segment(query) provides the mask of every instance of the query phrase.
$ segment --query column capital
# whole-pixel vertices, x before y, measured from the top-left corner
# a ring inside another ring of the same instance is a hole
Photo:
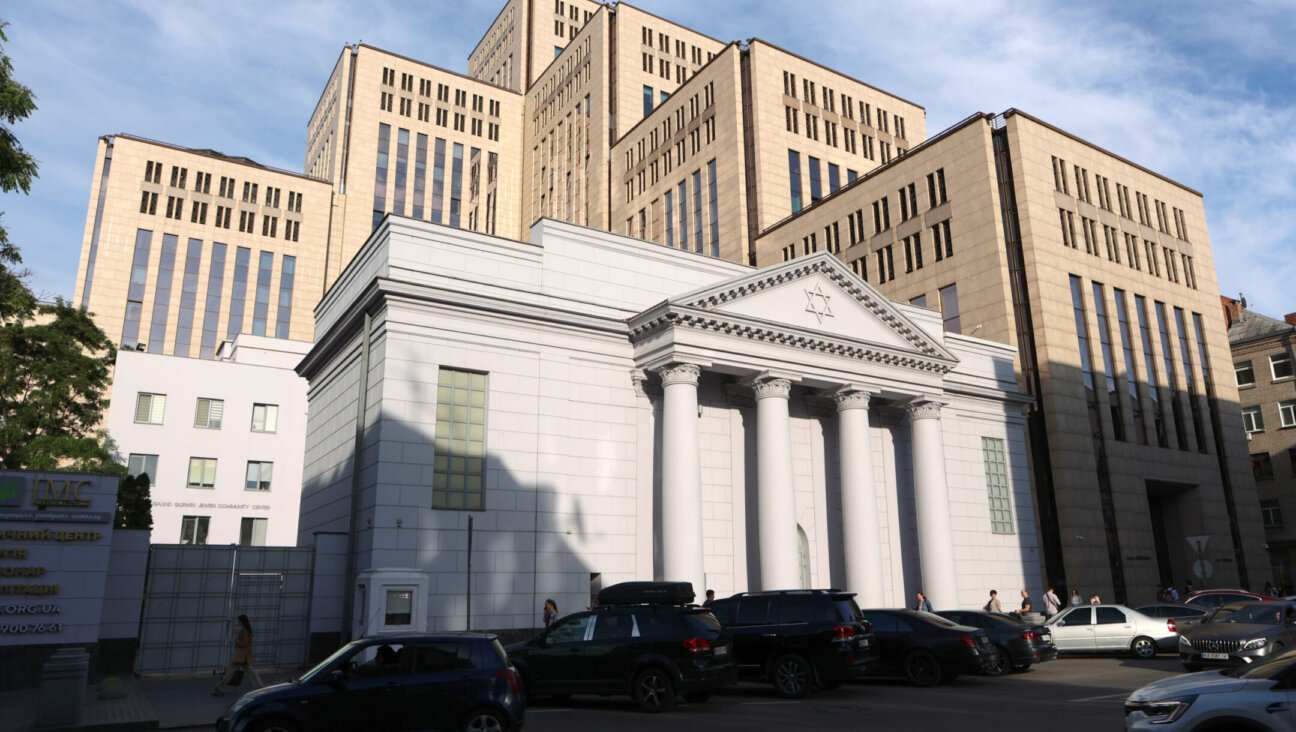
[[[866,410],[870,407],[871,396],[868,392],[854,389],[843,389],[833,394],[833,398],[836,404],[837,411],[840,412],[852,409],[862,409]]]
[[[767,398],[777,398],[788,399],[790,395],[791,383],[789,379],[773,377],[757,378],[751,383],[756,401]]]
[[[909,416],[910,420],[933,419],[939,420],[941,415],[941,409],[942,405],[938,402],[925,400],[921,401],[912,402],[906,405],[905,409]]]
[[[677,384],[688,384],[696,386],[699,382],[701,371],[701,367],[695,364],[683,363],[672,363],[657,370],[661,377],[663,386],[669,386]]]

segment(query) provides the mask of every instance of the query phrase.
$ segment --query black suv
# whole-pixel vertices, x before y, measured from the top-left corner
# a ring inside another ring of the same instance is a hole
[[[376,730],[483,729],[513,731],[523,728],[525,709],[519,680],[497,638],[489,633],[394,634],[350,642],[297,679],[251,691],[233,703],[217,721],[217,732],[316,732]]]
[[[790,590],[738,594],[713,602],[709,607],[732,634],[740,676],[770,681],[779,695],[788,698],[800,698],[816,687],[834,688],[847,679],[862,675],[879,657],[871,626],[861,615],[851,593],[834,590]]]
[[[691,583],[655,582],[633,582],[614,585],[599,591],[596,608],[560,618],[534,639],[508,647],[508,653],[521,674],[526,695],[567,697],[572,694],[629,695],[645,712],[662,712],[671,709],[679,695],[692,702],[706,701],[714,691],[737,683],[737,667],[733,658],[731,637],[708,608],[690,605],[694,598]]]

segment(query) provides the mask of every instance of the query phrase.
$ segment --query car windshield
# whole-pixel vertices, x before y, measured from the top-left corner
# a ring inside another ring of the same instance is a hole
[[[322,674],[328,668],[334,664],[336,660],[353,652],[356,648],[356,644],[352,643],[343,646],[318,664],[300,676],[297,680],[304,683],[310,683]]]
[[[839,620],[847,622],[862,620],[862,615],[852,596],[839,596],[833,598],[833,605],[837,612]]]
[[[1261,680],[1273,679],[1286,675],[1291,668],[1296,665],[1296,650],[1292,650],[1249,665],[1239,666],[1223,670],[1221,673],[1235,678]]]
[[[1264,625],[1281,625],[1283,606],[1272,604],[1257,604],[1253,605],[1242,606],[1231,612],[1222,609],[1211,618],[1211,623],[1257,624]]]

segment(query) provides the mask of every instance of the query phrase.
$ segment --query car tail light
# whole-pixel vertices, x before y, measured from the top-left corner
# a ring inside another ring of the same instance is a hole
[[[979,646],[977,639],[970,635],[959,635],[957,638],[958,641],[970,647],[974,648]]]
[[[1177,626],[1175,620],[1172,618],[1167,620],[1167,630],[1171,633],[1177,633]]]
[[[711,644],[709,640],[704,638],[689,638],[682,641],[684,647],[686,651],[692,654],[701,654],[711,652]]]
[[[834,634],[833,639],[836,641],[849,641],[856,636],[856,631],[854,627],[847,624],[835,626],[833,630]]]
[[[521,689],[520,682],[516,673],[511,668],[499,668],[493,674],[493,678],[501,678],[507,681],[511,690],[515,694],[521,694]]]
[[[1036,631],[1025,631],[1020,634],[1023,639],[1037,641],[1042,640],[1042,634]]]

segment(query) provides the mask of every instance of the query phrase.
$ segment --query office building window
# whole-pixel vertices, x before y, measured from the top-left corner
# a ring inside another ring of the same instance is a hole
[[[433,158],[433,178],[431,198],[431,215],[430,220],[435,223],[442,223],[445,172],[446,140],[436,137]]]
[[[148,269],[148,263],[152,237],[152,231],[140,229],[137,233],[129,281],[121,345],[126,348],[137,348]]]
[[[245,483],[245,490],[252,491],[270,491],[273,472],[273,462],[248,461],[247,465]]]
[[[1109,322],[1106,311],[1106,305],[1103,284],[1092,281],[1093,306],[1098,327],[1097,331],[1099,346],[1104,368],[1104,385],[1108,396],[1110,415],[1112,421],[1114,439],[1124,442],[1126,438],[1124,425],[1121,393],[1117,386],[1115,364]]]
[[[295,269],[295,257],[283,254],[280,286],[278,300],[278,306],[275,327],[275,338],[287,339],[289,336],[292,309]]]
[[[209,275],[205,304],[199,357],[206,359],[214,357],[218,331],[225,261],[226,245],[222,243],[213,243],[209,267]]]
[[[485,426],[487,383],[487,374],[444,368],[438,372],[438,391],[432,504],[433,508],[480,510],[484,507],[485,447]]]
[[[216,474],[217,462],[216,458],[199,458],[191,457],[189,463],[187,487],[192,488],[213,488]]]
[[[271,404],[258,404],[253,405],[251,431],[256,432],[273,433],[277,431],[277,405]]]
[[[138,423],[162,425],[164,417],[166,394],[137,393],[137,399],[134,422]]]
[[[220,429],[223,416],[223,400],[203,398],[197,399],[194,427],[205,429]]]
[[[270,291],[272,278],[273,262],[273,252],[261,251],[259,258],[258,272],[254,294],[254,308],[252,334],[259,336],[266,335]]]
[[[665,245],[674,248],[673,207],[673,191],[667,190],[664,195],[665,201]]]
[[[812,204],[822,199],[820,161],[817,157],[808,156],[809,176],[811,202]]]
[[[840,187],[840,169],[838,165],[830,163],[828,164],[829,186],[830,194],[836,192]]]
[[[697,170],[693,174],[692,178],[694,213],[695,237],[695,250],[701,254],[704,250],[704,220],[702,208],[703,197],[701,171]]]
[[[1005,443],[1002,439],[983,437],[982,442],[986,483],[988,494],[992,534],[1015,534],[1012,514],[1012,505],[1007,472]]]
[[[1279,501],[1275,500],[1261,500],[1260,503],[1263,524],[1265,528],[1280,528],[1283,524]]]
[[[263,518],[257,518],[245,517],[241,519],[239,546],[265,546],[266,538],[266,530],[269,519]]]
[[[206,516],[183,516],[181,534],[179,543],[190,545],[206,545],[210,518]]]
[[[155,288],[153,310],[149,329],[148,350],[153,353],[163,353],[169,311],[176,252],[178,243],[176,234],[164,234],[158,267],[155,277]]]
[[[1133,340],[1127,308],[1126,293],[1118,288],[1113,288],[1120,331],[1128,397],[1136,435],[1140,444],[1147,444],[1142,408],[1137,385],[1137,362],[1133,353]]]
[[[1270,480],[1274,478],[1273,468],[1271,458],[1269,452],[1251,454],[1251,461],[1255,480]]]
[[[1274,381],[1293,378],[1293,367],[1291,358],[1286,355],[1275,355],[1269,357],[1272,378]]]
[[[386,191],[390,137],[390,125],[380,122],[377,144],[377,156],[376,161],[372,229],[376,229],[384,216],[386,209]]]
[[[398,127],[397,136],[397,149],[392,211],[398,215],[405,215],[406,186],[408,165],[409,139],[409,130]],[[473,120],[478,126],[481,121]],[[480,130],[475,130],[475,134],[480,134]]]
[[[231,340],[242,332],[250,256],[250,249],[243,247],[237,247],[231,301],[229,310],[226,339]]]
[[[643,89],[643,113],[646,118],[651,113],[654,107],[655,96],[654,95],[654,88],[644,84]]]
[[[173,353],[177,356],[188,357],[190,348],[193,328],[193,318],[196,307],[196,295],[203,243],[201,240],[191,238],[188,242],[186,253],[174,348]]]
[[[688,210],[687,193],[687,185],[686,181],[681,181],[678,187],[679,229],[680,248],[684,250],[688,250],[688,225],[687,214]]]
[[[413,189],[412,218],[422,219],[424,214],[425,185],[427,161],[427,146],[428,138],[426,134],[418,133],[416,137],[416,147]]]
[[[1168,447],[1168,440],[1165,427],[1163,407],[1160,398],[1158,378],[1154,366],[1153,342],[1151,337],[1145,296],[1135,295],[1135,308],[1139,323],[1139,328],[1144,358],[1144,366],[1148,382],[1148,394],[1152,402],[1154,423],[1159,447]]]
[[[1278,403],[1281,427],[1289,427],[1296,427],[1296,400],[1283,401]]]
[[[708,164],[711,243],[711,256],[719,258],[719,225],[718,206],[717,173],[716,160],[712,159]]]
[[[799,212],[802,208],[800,157],[798,152],[789,149],[789,168],[791,199],[791,211],[795,213]]]
[[[939,297],[943,321],[944,331],[961,335],[961,323],[959,311],[957,288],[955,283],[939,289]]]
[[[937,262],[952,256],[953,252],[950,231],[950,223],[948,219],[937,224],[932,227],[932,234],[935,244],[935,255]]]
[[[150,486],[156,485],[156,475],[158,455],[142,454],[131,453],[128,458],[128,476],[135,477],[141,475],[147,475]]]
[[[463,144],[453,143],[452,153],[449,217],[449,225],[456,228],[460,226],[460,209],[464,152]]]

